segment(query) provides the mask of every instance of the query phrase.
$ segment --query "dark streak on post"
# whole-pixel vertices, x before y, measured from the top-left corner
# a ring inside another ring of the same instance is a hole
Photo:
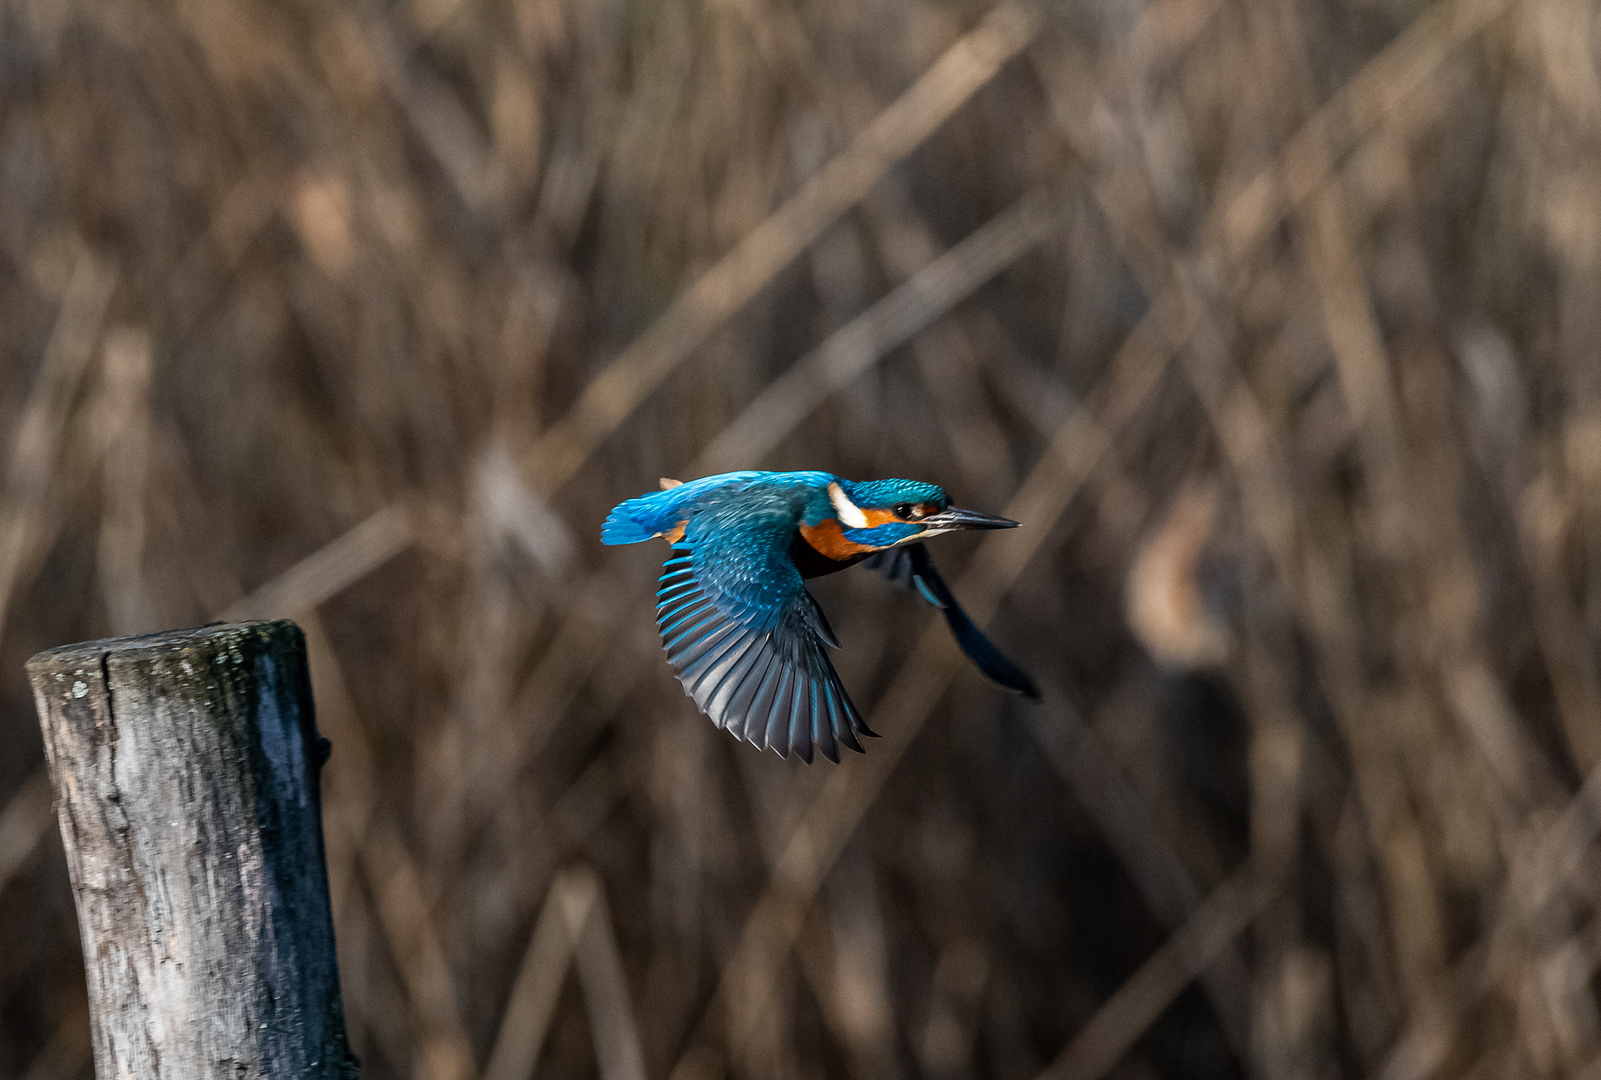
[[[347,1080],[357,1074],[344,1029],[321,827],[319,773],[328,745],[316,733],[303,635],[297,625],[283,621],[234,624],[68,646],[39,654],[27,663],[51,767],[59,822],[69,862],[87,968],[96,1071],[102,1079],[191,1077]]]

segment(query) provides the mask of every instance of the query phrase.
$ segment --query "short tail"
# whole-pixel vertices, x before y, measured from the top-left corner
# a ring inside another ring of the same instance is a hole
[[[637,516],[642,511],[649,513],[643,498],[636,498],[625,501],[613,509],[603,524],[601,539],[603,544],[616,545],[639,543],[658,535],[659,530],[647,527]]]

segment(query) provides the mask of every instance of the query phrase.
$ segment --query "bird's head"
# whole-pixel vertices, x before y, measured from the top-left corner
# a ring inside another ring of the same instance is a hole
[[[829,497],[845,538],[853,543],[879,549],[912,542],[945,532],[968,529],[991,529],[1016,527],[1019,523],[1005,518],[954,508],[948,495],[941,487],[925,482],[900,479],[887,479],[865,482],[839,480],[828,484]]]

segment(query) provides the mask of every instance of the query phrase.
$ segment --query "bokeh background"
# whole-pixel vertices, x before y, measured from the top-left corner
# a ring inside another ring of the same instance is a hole
[[[1588,0],[498,0],[4,0],[0,30],[0,1077],[69,1080],[92,1075],[80,947],[23,660],[62,642],[245,616],[296,618],[308,633],[321,727],[332,739],[324,820],[348,1019],[367,1077],[427,1080],[809,1078],[1484,1078],[1601,1076],[1601,670],[1601,16]],[[881,738],[840,766],[787,763],[737,743],[696,714],[661,660],[651,613],[661,551],[597,544],[608,507],[657,483],[738,466],[936,479],[963,505],[1024,520],[1020,531],[940,540],[935,553],[959,595],[1045,689],[1037,707],[987,686],[955,652],[935,611],[861,570],[814,583],[845,645],[835,662]]]

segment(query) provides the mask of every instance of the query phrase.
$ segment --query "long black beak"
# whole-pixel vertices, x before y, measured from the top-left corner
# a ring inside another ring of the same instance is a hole
[[[1001,517],[960,509],[954,507],[919,519],[918,523],[928,528],[946,530],[980,529],[987,530],[1019,527],[1019,522]]]

